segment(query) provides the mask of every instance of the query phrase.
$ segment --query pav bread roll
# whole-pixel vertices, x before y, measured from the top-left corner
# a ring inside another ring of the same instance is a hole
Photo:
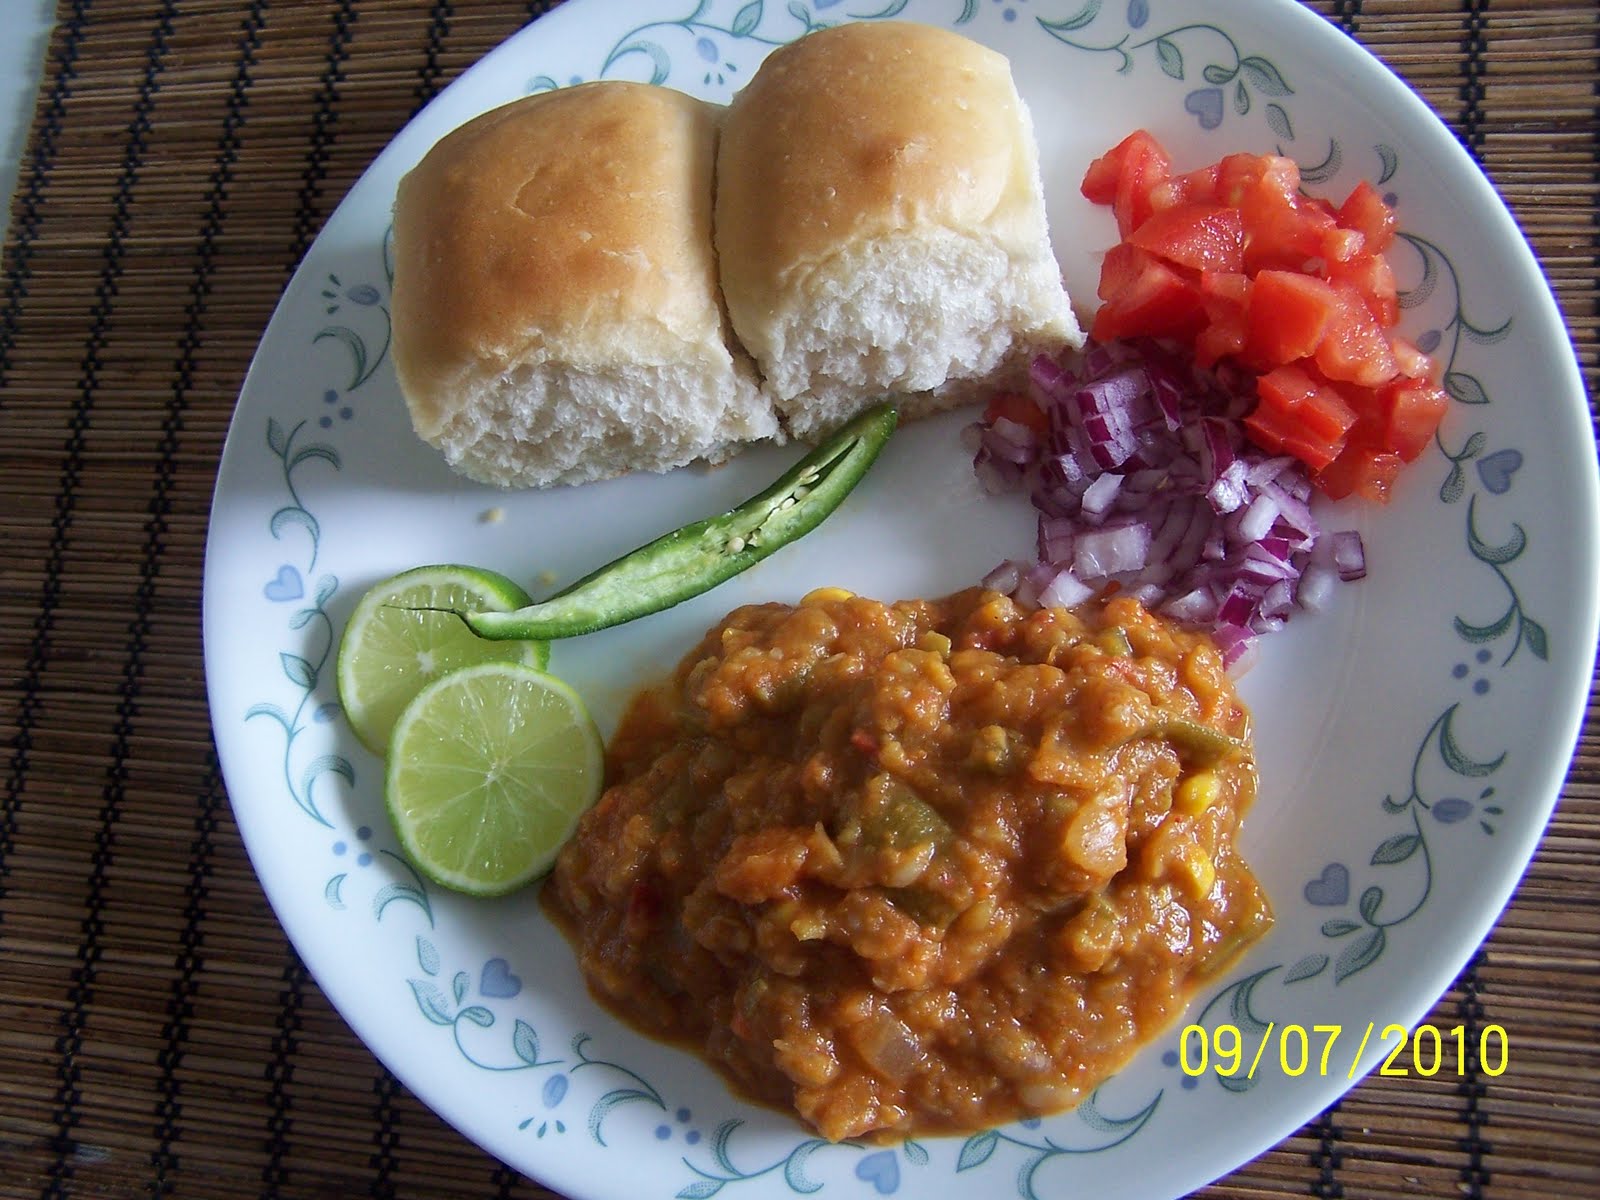
[[[1049,241],[1032,125],[1002,55],[948,31],[903,22],[862,22],[816,32],[770,55],[730,106],[719,149],[715,235],[726,302],[737,336],[755,359],[791,435],[816,437],[887,392],[914,393],[901,406],[908,417],[967,401],[1023,370],[1035,353],[1082,343]]]
[[[720,295],[711,231],[718,108],[668,88],[603,81],[527,97],[480,116],[444,137],[400,183],[394,215],[393,354],[415,431],[469,478],[506,486],[578,483],[638,469],[665,470],[697,459],[722,460],[743,442],[776,436],[779,427],[748,360],[731,337]]]

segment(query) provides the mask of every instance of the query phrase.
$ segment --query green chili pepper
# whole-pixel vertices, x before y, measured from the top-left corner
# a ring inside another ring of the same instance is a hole
[[[853,489],[884,447],[898,420],[895,406],[885,403],[860,414],[761,493],[724,514],[687,525],[637,549],[594,572],[552,598],[509,612],[474,612],[462,614],[470,629],[489,639],[546,640],[578,636],[620,624],[666,609],[711,589],[814,529]]]
[[[908,786],[890,777],[882,777],[881,784],[868,785],[870,790],[877,793],[877,801],[864,809],[859,818],[863,845],[871,849],[908,850],[928,842],[940,848],[951,839],[951,829],[945,819]]]
[[[948,927],[961,913],[950,901],[928,889],[915,887],[881,889],[883,894],[895,908],[923,927],[942,930]]]
[[[1209,766],[1231,755],[1246,753],[1247,748],[1244,743],[1200,723],[1180,718],[1166,718],[1147,725],[1128,740],[1149,739],[1167,741],[1187,760],[1199,766]]]

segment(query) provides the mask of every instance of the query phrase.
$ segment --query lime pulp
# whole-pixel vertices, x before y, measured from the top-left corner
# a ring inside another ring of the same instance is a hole
[[[402,847],[426,876],[449,888],[480,896],[502,895],[547,872],[581,816],[599,795],[603,774],[603,746],[597,730],[578,695],[562,681],[521,663],[488,662],[460,668],[426,685],[400,714],[391,736],[385,781],[385,803]]]
[[[425,685],[458,668],[488,661],[508,661],[543,669],[548,660],[548,643],[532,641],[493,642],[477,637],[455,613],[474,611],[513,611],[531,602],[527,593],[514,582],[495,572],[451,564],[414,568],[369,588],[356,605],[341,640],[337,663],[337,682],[341,705],[355,733],[370,750],[382,754],[401,710]]]

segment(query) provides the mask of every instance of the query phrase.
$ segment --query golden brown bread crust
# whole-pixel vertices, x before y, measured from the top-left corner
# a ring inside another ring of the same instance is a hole
[[[1004,57],[952,32],[900,22],[869,22],[820,31],[772,54],[727,111],[668,88],[621,82],[588,83],[511,102],[447,134],[400,184],[394,221],[394,364],[416,431],[464,475],[502,485],[568,483],[724,456],[751,439],[819,436],[887,393],[901,396],[905,418],[965,401],[1017,374],[1034,355],[1080,341],[1049,241],[1031,126]]]
[[[715,234],[725,300],[734,331],[763,374],[763,386],[792,437],[813,439],[887,393],[901,397],[902,420],[924,415],[1016,383],[1035,354],[1057,352],[1082,340],[1051,248],[1031,122],[1003,55],[949,31],[903,22],[861,22],[819,31],[772,53],[729,108],[718,153]]]
[[[719,151],[717,233],[723,283],[740,337],[747,337],[742,320],[782,303],[784,285],[793,272],[834,255],[842,244],[920,228],[978,230],[1024,259],[1036,247],[1045,227],[1036,196],[1036,160],[1005,57],[966,38],[937,28],[902,22],[865,22],[819,31],[774,52],[731,105]]]
[[[397,370],[418,434],[432,440],[475,398],[477,384],[519,365],[557,361],[579,372],[628,362],[646,366],[699,360],[731,368],[710,233],[717,108],[671,89],[607,81],[527,97],[480,116],[446,136],[400,184],[395,211],[394,353]]]

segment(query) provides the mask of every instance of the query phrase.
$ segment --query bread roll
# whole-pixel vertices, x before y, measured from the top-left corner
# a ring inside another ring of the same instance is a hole
[[[1082,343],[1050,246],[1032,126],[1002,55],[944,30],[902,22],[863,22],[816,32],[772,54],[732,102],[719,149],[715,234],[725,298],[735,330],[759,368],[791,435],[814,438],[887,392],[910,392],[901,411],[912,417],[970,399],[1022,370],[1035,353]]]
[[[773,437],[779,428],[746,356],[734,349],[721,303],[711,233],[717,108],[667,88],[605,81],[524,98],[481,116],[444,137],[400,183],[394,216],[394,361],[416,432],[467,477],[504,486],[584,482],[636,469],[665,470],[699,458],[719,461],[744,441]]]

